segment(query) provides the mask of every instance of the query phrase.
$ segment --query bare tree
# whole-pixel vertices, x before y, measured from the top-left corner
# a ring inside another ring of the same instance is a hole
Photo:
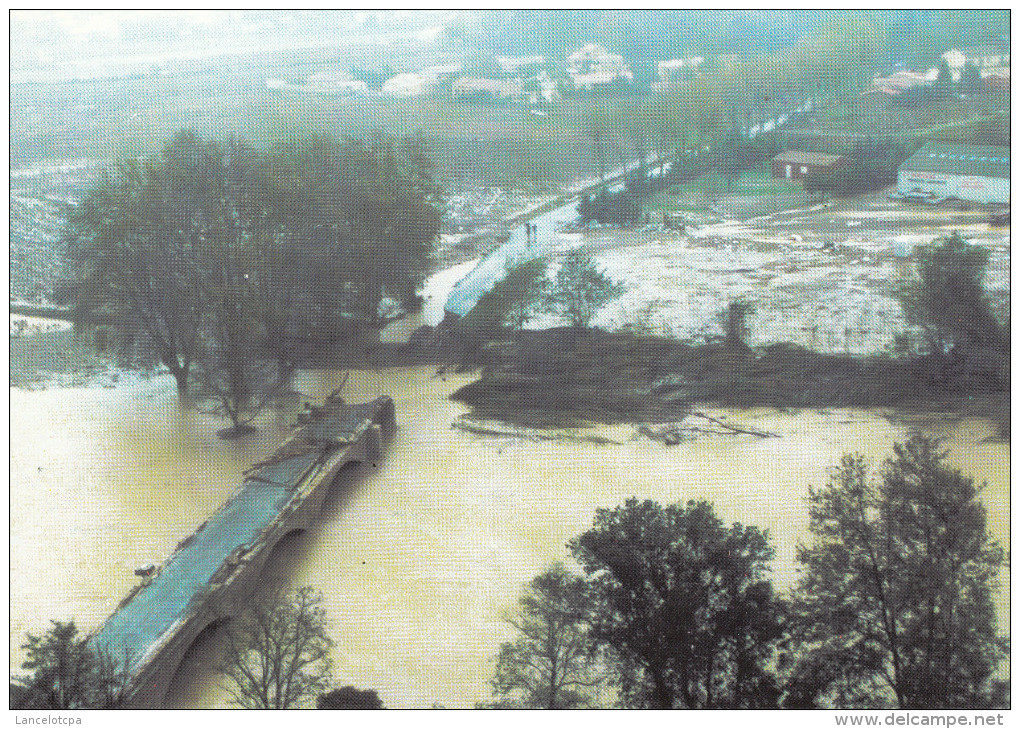
[[[491,704],[481,704],[480,708],[560,709],[589,707],[593,705],[596,690],[607,683],[605,671],[591,640],[588,613],[589,594],[585,580],[568,573],[562,564],[555,564],[545,572],[533,579],[520,599],[518,609],[504,619],[520,633],[516,640],[501,645],[492,686],[498,700]]]
[[[329,689],[332,664],[329,655],[333,642],[326,633],[322,596],[311,587],[306,586],[291,592],[278,592],[256,600],[228,631],[226,657],[219,670],[229,681],[228,689],[235,704],[250,709],[287,709],[314,702],[315,697]]]

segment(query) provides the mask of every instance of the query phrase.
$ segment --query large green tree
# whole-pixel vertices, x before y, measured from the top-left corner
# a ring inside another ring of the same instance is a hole
[[[439,188],[434,177],[434,166],[421,137],[394,138],[377,134],[366,139],[345,138],[340,147],[340,169],[336,170],[341,194],[341,208],[344,218],[344,230],[357,276],[351,283],[356,285],[361,305],[360,313],[372,322],[379,323],[379,305],[384,293],[410,307],[427,271],[433,244],[442,219]]]
[[[724,526],[706,501],[664,507],[656,502],[631,499],[619,508],[597,510],[593,527],[569,543],[571,550],[589,576],[593,598],[594,639],[618,655],[623,675],[634,675],[637,684],[622,687],[623,695],[631,705],[658,708],[775,708],[781,691],[771,668],[783,630],[783,608],[766,576],[774,553],[764,532],[738,524]]]
[[[83,321],[102,322],[125,340],[144,343],[173,375],[183,395],[197,372],[205,394],[211,393],[235,423],[289,377],[301,355],[319,344],[333,346],[357,324],[380,325],[380,303],[388,296],[406,307],[413,307],[441,221],[441,203],[431,160],[420,137],[398,138],[377,134],[367,139],[317,137],[261,152],[237,140],[219,142],[181,131],[165,147],[158,158],[120,163],[101,185],[89,191],[70,222],[71,250],[83,278],[77,305]]]
[[[878,479],[872,476],[862,455],[846,455],[827,486],[809,491],[812,543],[798,550],[805,572],[798,591],[797,611],[801,619],[802,656],[794,670],[787,706],[876,706],[886,702],[900,708],[964,708],[984,705],[988,681],[1003,652],[1003,642],[997,637],[992,592],[1004,554],[988,533],[985,511],[973,480],[945,463],[947,455],[933,440],[916,437],[895,446]]]

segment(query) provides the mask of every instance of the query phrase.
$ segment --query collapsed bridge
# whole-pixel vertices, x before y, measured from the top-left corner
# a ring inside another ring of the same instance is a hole
[[[307,528],[316,520],[333,480],[346,463],[378,461],[384,442],[396,429],[393,399],[383,396],[365,404],[347,404],[334,393],[320,406],[298,416],[298,428],[271,457],[247,469],[241,485],[220,509],[180,543],[172,555],[131,591],[114,612],[89,639],[91,647],[118,664],[127,678],[126,706],[130,708],[159,708],[185,653],[202,631],[212,624],[238,614],[258,586],[260,575],[275,545],[287,535]]]

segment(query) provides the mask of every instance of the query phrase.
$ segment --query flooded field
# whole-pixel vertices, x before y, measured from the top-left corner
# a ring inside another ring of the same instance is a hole
[[[387,393],[395,399],[399,430],[378,467],[363,466],[350,473],[327,504],[317,527],[278,546],[265,577],[269,583],[311,584],[325,594],[337,682],[376,689],[387,707],[468,707],[485,698],[499,643],[512,635],[499,613],[514,603],[520,587],[550,561],[566,558],[565,542],[589,526],[596,507],[614,506],[631,496],[674,502],[703,498],[713,501],[721,518],[768,528],[776,548],[775,580],[784,589],[795,580],[795,549],[807,527],[807,485],[821,485],[844,451],[862,451],[877,465],[912,428],[945,438],[954,464],[989,486],[983,494],[994,535],[1009,548],[1009,445],[988,440],[993,428],[983,421],[914,415],[907,420],[876,411],[736,411],[725,413],[735,421],[780,434],[780,438],[707,437],[672,448],[644,439],[629,439],[629,425],[613,433],[624,445],[530,441],[477,436],[449,427],[463,407],[446,399],[468,376],[434,378],[434,368],[422,368],[353,372],[344,392],[352,402]],[[264,413],[257,434],[240,442],[222,442],[213,435],[223,422],[178,407],[169,377],[120,383],[116,388],[11,390],[11,667],[21,665],[17,648],[26,631],[45,631],[50,619],[74,619],[87,631],[99,624],[136,580],[131,570],[140,563],[160,561],[230,495],[244,467],[276,448],[288,418]],[[215,673],[218,640],[215,634],[200,640],[186,658],[167,703],[174,708],[225,707],[227,698]],[[296,388],[319,400],[341,383],[342,372],[303,373]],[[1007,574],[997,602],[1002,631],[1009,631]]]

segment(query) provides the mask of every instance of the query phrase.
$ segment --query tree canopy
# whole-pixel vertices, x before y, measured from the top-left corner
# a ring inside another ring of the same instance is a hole
[[[121,705],[127,688],[127,681],[120,664],[91,647],[86,638],[80,637],[75,622],[52,621],[52,629],[41,635],[29,634],[23,647],[27,656],[21,667],[30,673],[14,679],[11,684],[11,708],[36,709],[113,709]]]
[[[991,592],[1004,554],[987,532],[985,512],[972,479],[946,464],[947,454],[931,439],[915,437],[895,447],[876,481],[862,455],[846,455],[827,487],[810,490],[810,529],[814,542],[798,551],[805,573],[798,592],[797,609],[805,651],[793,673],[792,690],[787,706],[877,706],[885,701],[901,708],[947,708],[980,706],[994,668],[1005,652],[997,634]]]
[[[549,296],[554,306],[558,307],[568,319],[573,327],[580,329],[586,329],[595,315],[603,306],[621,295],[624,291],[619,284],[611,280],[598,266],[592,257],[583,251],[575,250],[567,254],[549,290]]]
[[[184,130],[168,142],[158,158],[120,162],[83,200],[69,222],[70,251],[82,274],[77,306],[82,321],[104,321],[121,340],[148,349],[174,376],[181,394],[185,393],[194,374],[237,424],[243,411],[250,409],[290,375],[297,359],[312,343],[336,345],[355,324],[379,326],[381,305],[387,297],[406,308],[414,307],[442,216],[439,190],[433,178],[433,164],[419,137],[398,138],[377,134],[366,139],[315,137],[260,152],[238,140],[215,141]]]
[[[953,347],[996,347],[1005,344],[1003,330],[991,310],[983,285],[989,254],[986,248],[968,243],[957,231],[919,250],[916,277],[910,281],[902,298],[908,317],[925,328],[931,350],[938,352],[947,352]]]
[[[635,675],[638,683],[621,689],[629,704],[657,708],[775,708],[780,694],[778,681],[770,668],[783,628],[783,606],[774,593],[766,572],[773,553],[765,532],[738,524],[726,528],[706,501],[664,507],[654,502],[632,499],[616,509],[598,509],[593,527],[568,545],[588,575],[594,600],[594,638],[612,649],[624,665],[622,673]]]

